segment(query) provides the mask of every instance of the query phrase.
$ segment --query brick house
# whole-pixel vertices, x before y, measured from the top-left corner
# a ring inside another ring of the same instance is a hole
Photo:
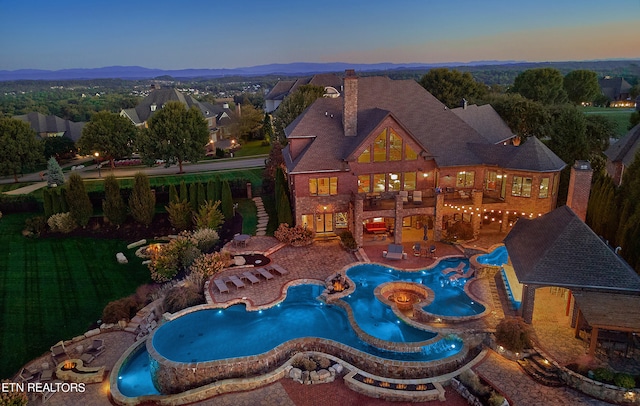
[[[503,134],[480,134],[479,131],[491,131],[492,125],[474,127],[463,120],[465,113],[459,115],[448,109],[414,80],[394,80],[384,77],[357,77],[353,70],[348,70],[339,96],[318,99],[285,129],[288,144],[283,151],[292,198],[295,222],[314,229],[318,235],[338,233],[343,230],[351,230],[359,245],[363,245],[363,235],[367,232],[390,232],[396,243],[402,242],[403,227],[422,227],[423,223],[433,228],[433,239],[440,240],[447,227],[457,221],[470,222],[476,234],[484,222],[498,222],[504,232],[517,217],[536,217],[555,209],[560,171],[566,164],[538,140],[533,137],[519,146],[510,145]]]
[[[613,180],[616,185],[620,186],[622,182],[624,173],[627,167],[631,165],[638,151],[640,151],[640,125],[636,125],[623,137],[609,147],[605,152],[607,158],[606,165],[606,170],[608,174]]]

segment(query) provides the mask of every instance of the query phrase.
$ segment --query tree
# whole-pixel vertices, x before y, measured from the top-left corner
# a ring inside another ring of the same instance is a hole
[[[107,159],[110,163],[111,168],[115,168],[114,159],[117,158],[128,156],[133,152],[133,145],[137,133],[137,129],[129,119],[120,115],[106,111],[101,111],[93,115],[90,120],[84,127],[80,138],[77,143],[80,150],[83,154],[92,155],[98,151],[100,157]]]
[[[0,162],[0,175],[14,176],[14,182],[18,182],[18,174],[33,169],[35,165],[43,161],[43,145],[41,141],[37,139],[36,133],[31,129],[29,124],[21,120],[4,117],[0,119]]]
[[[472,102],[481,97],[486,93],[487,89],[485,85],[475,81],[470,72],[462,72],[445,68],[436,68],[431,70],[420,79],[419,83],[435,97],[449,108],[459,107],[464,99]]]
[[[259,110],[249,103],[241,105],[241,114],[237,119],[234,125],[234,132],[241,138],[245,140],[258,139],[261,134],[260,129],[261,131],[263,120],[263,112]]]
[[[548,128],[550,117],[547,108],[539,102],[536,102],[525,98],[518,94],[504,94],[500,95],[493,95],[484,100],[489,101],[496,111],[507,124],[514,133],[523,139],[533,136],[544,139],[548,134]]]
[[[55,157],[57,159],[71,159],[76,155],[77,151],[74,141],[69,138],[63,136],[61,137],[48,137],[43,140],[44,146],[44,158],[47,159],[51,157]]]
[[[540,102],[546,105],[564,103],[567,99],[567,94],[564,88],[563,76],[559,70],[554,68],[537,68],[527,70],[519,74],[516,78],[511,91],[518,93],[529,99]]]
[[[179,190],[179,199],[180,201],[184,200],[187,201],[189,200],[188,189],[186,184],[184,180],[182,180],[180,181]]]
[[[637,112],[632,113],[630,117],[629,118],[629,124],[628,129],[630,130],[637,125],[640,124],[640,112],[636,111]]]
[[[77,224],[84,228],[87,225],[89,220],[93,213],[93,207],[85,188],[83,179],[78,173],[73,173],[69,176],[69,180],[67,186],[67,192],[65,197],[71,216]]]
[[[47,183],[49,187],[60,186],[64,184],[65,180],[64,174],[60,166],[55,158],[51,157],[47,163]]]
[[[272,117],[269,113],[265,113],[263,121],[262,130],[262,136],[264,140],[270,143],[274,136],[274,131],[272,121]]]
[[[194,214],[193,221],[196,229],[210,229],[217,230],[223,222],[225,218],[219,207],[222,201],[211,202],[213,201],[208,200],[198,208],[198,211]]]
[[[177,202],[179,201],[179,197],[175,184],[171,184],[169,188],[169,202]]]
[[[146,174],[138,172],[134,177],[134,182],[133,189],[129,198],[129,209],[134,220],[146,226],[149,226],[153,220],[155,213],[155,196],[150,187],[149,179]]]
[[[48,188],[44,188],[43,191],[43,207],[45,219],[47,219],[52,215],[54,214],[53,207],[53,200],[50,192]]]
[[[265,168],[263,172],[263,183],[262,185],[264,193],[269,194],[274,193],[275,184],[276,170],[284,165],[284,158],[282,152],[282,146],[277,140],[272,143],[272,147],[268,157],[265,162]]]
[[[104,185],[105,199],[103,199],[102,204],[104,215],[110,222],[118,227],[125,222],[127,214],[126,206],[120,191],[120,187],[118,181],[114,175],[110,175],[105,178]]]
[[[197,186],[197,197],[196,206],[195,204],[196,209],[203,205],[206,200],[206,194],[204,184],[198,181]]]
[[[286,139],[284,129],[291,123],[308,107],[317,99],[323,97],[325,89],[321,86],[311,85],[303,85],[292,93],[288,95],[278,107],[277,111],[274,118],[274,129],[277,140],[282,144],[286,144]]]
[[[569,100],[577,106],[583,102],[593,102],[596,97],[600,94],[600,88],[596,72],[585,70],[575,70],[568,73],[563,80],[563,86]]]
[[[197,161],[203,158],[205,153],[205,146],[209,140],[208,125],[201,112],[193,105],[188,111],[182,103],[173,101],[165,104],[163,108],[156,112],[149,121],[149,127],[141,132],[138,138],[140,153],[147,162],[157,159],[162,159],[167,167],[173,164],[179,164],[179,173],[183,173],[183,161]]]
[[[225,219],[229,219],[229,220],[233,218],[233,200],[231,192],[230,186],[227,180],[224,180],[222,183],[221,209],[223,215]]]
[[[164,206],[166,210],[169,215],[169,221],[173,227],[180,231],[189,229],[192,224],[192,211],[191,207],[185,199],[181,201],[171,201],[168,206]]]

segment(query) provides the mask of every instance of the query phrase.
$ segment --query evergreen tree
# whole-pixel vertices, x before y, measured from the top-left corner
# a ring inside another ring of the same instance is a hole
[[[104,184],[105,198],[102,202],[104,216],[113,224],[119,227],[121,225],[125,222],[127,214],[127,209],[121,194],[119,183],[114,175],[111,175],[107,177],[106,176]]]
[[[204,186],[204,184],[198,181],[197,186],[197,201],[196,210],[200,208],[204,203],[206,200],[206,194]]]
[[[60,208],[61,212],[65,213],[70,211],[66,195],[67,195],[67,190],[64,188],[59,188],[58,191],[60,202]]]
[[[191,183],[187,186],[189,186],[189,197],[188,202],[191,207],[192,211],[196,211],[198,207],[197,203],[198,203],[197,187],[197,183]]]
[[[289,198],[284,189],[285,188],[279,188],[280,199],[278,199],[279,203],[277,207],[277,211],[278,221],[279,224],[285,223],[292,227],[293,221],[292,212],[290,204]]]
[[[209,179],[207,182],[206,191],[206,200],[207,200],[213,203],[213,202],[217,201],[215,198],[215,184],[213,179]]]
[[[152,192],[147,174],[139,173],[135,173],[133,189],[129,198],[129,209],[134,220],[146,226],[149,226],[153,220],[155,213],[155,196]]]
[[[169,202],[178,202],[180,199],[175,184],[171,184],[169,188]]]
[[[214,187],[215,192],[213,202],[217,201],[222,200],[222,182],[220,178],[216,176],[215,180],[214,181],[215,189]]]
[[[272,122],[272,118],[270,114],[265,112],[262,129],[263,137],[266,142],[270,143],[273,138],[274,134],[274,130]]]
[[[223,180],[222,185],[221,208],[224,218],[229,220],[233,218],[233,200],[231,192],[230,186],[227,180]]]
[[[54,188],[56,189],[50,189],[49,192],[52,202],[52,214],[62,213],[61,197],[59,188]]]
[[[191,207],[186,200],[181,201],[171,202],[165,208],[169,215],[169,221],[173,227],[180,231],[189,229],[192,224],[192,211]]]
[[[49,187],[52,187],[53,185],[60,186],[64,184],[65,180],[64,175],[62,169],[55,158],[51,157],[47,163],[47,183]]]
[[[93,207],[86,190],[84,184],[82,177],[76,173],[72,173],[69,177],[69,181],[67,186],[65,199],[66,199],[70,214],[76,223],[84,228],[87,225],[89,220],[93,213]]]
[[[44,215],[47,220],[50,216],[54,214],[53,209],[53,205],[51,193],[50,193],[48,188],[44,188],[46,189],[43,189],[43,203]]]
[[[183,201],[184,200],[188,202],[189,198],[187,186],[184,180],[181,180],[180,182],[180,186],[179,201]]]

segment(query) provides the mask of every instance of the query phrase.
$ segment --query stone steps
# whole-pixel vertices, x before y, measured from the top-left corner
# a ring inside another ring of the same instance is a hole
[[[564,386],[564,382],[559,375],[559,371],[556,367],[541,356],[536,353],[523,359],[517,361],[523,370],[537,382],[545,386],[556,387]]]
[[[256,197],[252,199],[256,205],[257,211],[257,218],[258,218],[256,234],[258,236],[262,236],[266,235],[266,228],[269,220],[269,216],[264,207],[261,197]]]

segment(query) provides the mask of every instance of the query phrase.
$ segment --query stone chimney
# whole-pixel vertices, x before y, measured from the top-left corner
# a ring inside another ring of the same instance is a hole
[[[357,123],[358,101],[358,78],[352,68],[345,71],[344,86],[343,123],[343,127],[345,136],[357,136]]]
[[[566,205],[573,210],[576,215],[583,221],[585,221],[592,179],[593,171],[589,162],[579,160],[574,163],[571,169],[567,200]]]

